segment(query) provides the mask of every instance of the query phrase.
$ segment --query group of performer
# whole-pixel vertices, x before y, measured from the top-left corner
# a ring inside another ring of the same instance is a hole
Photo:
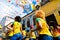
[[[26,30],[26,28],[23,28],[21,21],[21,20],[20,16],[17,16],[13,19],[15,19],[15,21],[10,23],[10,24],[7,25],[8,30],[9,29],[7,33],[3,32],[5,33],[2,33],[2,25],[0,25],[0,40],[3,40],[2,34],[6,33],[5,34],[6,36],[6,40],[60,40],[60,29],[59,25],[56,25],[55,22],[51,22],[50,21],[50,25],[52,23],[53,26],[50,28],[50,26],[46,23],[45,16],[45,12],[42,11],[42,10],[38,10],[35,12],[36,20],[35,18],[36,22],[36,29],[33,28],[35,27],[31,25],[29,28],[31,29],[29,30],[30,29]],[[49,31],[49,29],[50,29],[50,30]],[[5,40],[5,39],[4,38],[4,40]]]

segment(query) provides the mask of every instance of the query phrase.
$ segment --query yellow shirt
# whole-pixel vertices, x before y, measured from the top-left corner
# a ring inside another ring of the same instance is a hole
[[[46,23],[45,20],[41,19],[42,18],[37,18],[36,21],[37,21],[41,21],[42,27],[40,30],[38,30],[39,35],[40,34],[44,34],[52,36],[50,32]],[[38,27],[39,29],[38,24],[37,22],[36,22],[37,29]]]
[[[24,37],[25,35],[26,37],[26,31],[24,30],[22,32]]]
[[[30,37],[36,39],[36,36],[34,32],[33,31],[30,35]]]
[[[13,31],[12,30],[8,32],[8,36],[13,36]]]
[[[9,35],[7,36],[13,36],[13,30],[8,30],[7,34]],[[11,28],[13,28],[12,26]]]
[[[15,21],[13,25],[13,28],[14,32],[13,30],[14,34],[21,33],[21,30],[20,30],[22,26],[21,23]]]

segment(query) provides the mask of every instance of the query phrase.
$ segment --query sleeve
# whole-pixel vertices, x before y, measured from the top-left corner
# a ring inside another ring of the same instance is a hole
[[[39,18],[37,18],[36,21],[38,24],[38,29],[42,28],[41,19]]]
[[[40,20],[40,18],[38,18],[37,17],[36,22],[39,22]]]

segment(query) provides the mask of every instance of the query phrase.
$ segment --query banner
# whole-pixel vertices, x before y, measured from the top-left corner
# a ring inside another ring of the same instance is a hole
[[[35,5],[37,5],[37,1],[35,0],[0,0],[0,23],[1,21],[3,18],[3,17],[8,16],[14,18],[16,16],[20,16],[21,18],[25,16],[26,15],[27,15],[35,9]],[[20,5],[22,5],[23,6],[18,6]],[[31,3],[32,3],[32,4],[31,5]],[[18,5],[18,4],[19,4],[19,5]]]

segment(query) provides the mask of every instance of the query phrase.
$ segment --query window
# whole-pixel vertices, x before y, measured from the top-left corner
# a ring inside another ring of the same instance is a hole
[[[57,26],[57,22],[55,17],[53,13],[52,15],[46,17],[46,20],[49,26],[52,26],[50,25],[49,24],[50,21],[54,21],[56,24]]]
[[[58,12],[60,16],[60,11],[58,11]]]

